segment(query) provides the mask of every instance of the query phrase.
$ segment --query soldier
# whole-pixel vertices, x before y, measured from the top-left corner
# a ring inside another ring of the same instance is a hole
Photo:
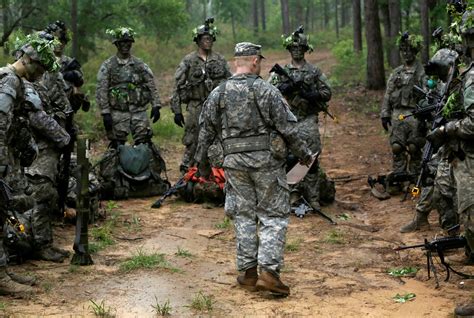
[[[175,85],[171,101],[171,109],[175,115],[174,120],[177,126],[184,127],[185,130],[182,142],[185,146],[185,150],[180,168],[182,174],[186,173],[188,168],[195,165],[194,156],[196,149],[199,128],[198,121],[202,106],[211,91],[231,75],[227,62],[222,55],[212,51],[213,44],[216,40],[217,28],[212,25],[214,18],[208,18],[205,22],[205,24],[198,27],[193,30],[193,41],[197,44],[198,50],[186,55],[177,68],[175,75]],[[187,115],[185,120],[183,116],[181,104],[186,104]]]
[[[273,84],[280,90],[287,100],[290,106],[290,110],[294,113],[298,121],[297,126],[306,143],[313,153],[321,152],[321,143],[319,129],[319,120],[318,116],[319,112],[327,109],[327,103],[331,98],[331,89],[328,80],[321,70],[316,66],[309,64],[305,59],[305,52],[313,52],[313,48],[309,41],[309,36],[305,35],[302,27],[300,27],[284,40],[284,46],[290,53],[292,59],[290,64],[285,65],[288,74],[292,79],[281,76],[276,74],[272,74],[269,81]],[[320,211],[320,180],[319,165],[316,161],[298,187],[301,192],[313,209]]]
[[[474,65],[473,61],[474,53],[474,10],[469,7],[462,17],[460,29],[466,56],[469,62],[467,68],[461,75],[462,82],[461,97],[462,108],[464,115],[463,119],[453,120],[432,131],[426,138],[436,142],[444,142],[449,140],[449,145],[453,159],[452,163],[454,178],[456,183],[458,206],[458,214],[461,222],[464,228],[464,235],[467,242],[466,257],[463,261],[467,264],[474,264],[474,171]],[[459,316],[470,316],[474,315],[474,302],[464,306],[459,306],[455,309],[455,313]]]
[[[131,48],[134,41],[135,32],[131,28],[121,27],[114,30],[106,30],[113,38],[113,42],[117,48],[117,54],[102,63],[97,76],[97,84],[96,97],[97,103],[101,110],[105,130],[113,148],[125,143],[130,132],[131,132],[135,144],[151,144],[152,133],[146,111],[148,104],[152,104],[150,117],[154,123],[159,120],[161,104],[154,80],[154,76],[148,65],[131,54]]]
[[[251,290],[265,290],[287,296],[290,292],[289,288],[280,281],[280,271],[283,265],[283,254],[290,211],[289,200],[289,188],[286,181],[285,167],[286,145],[307,165],[311,160],[311,153],[297,133],[296,121],[281,93],[258,76],[261,69],[261,46],[246,42],[235,45],[235,59],[236,73],[212,92],[204,106],[200,118],[199,142],[195,158],[202,175],[206,176],[206,172],[202,171],[201,162],[206,158],[209,147],[217,141],[222,148],[226,183],[225,212],[234,222],[237,244],[237,269],[245,272],[236,278],[241,287]],[[260,265],[260,276],[256,267]]]
[[[17,42],[18,48],[17,61],[13,64],[0,69],[0,176],[12,189],[12,199],[3,198],[1,210],[6,211],[10,210],[23,212],[34,206],[34,199],[30,197],[31,192],[22,171],[21,166],[29,166],[37,156],[37,147],[32,138],[28,127],[30,119],[39,118],[45,113],[39,110],[39,99],[34,90],[26,90],[28,81],[37,81],[46,70],[54,70],[57,66],[53,52],[53,42],[43,38],[36,34],[31,34],[21,44]],[[32,291],[31,287],[22,284],[33,284],[33,280],[6,273],[7,256],[4,251],[2,235],[2,242],[0,242],[0,294],[20,296]]]
[[[393,172],[407,172],[414,173],[419,172],[421,156],[421,150],[424,144],[424,138],[425,132],[419,120],[414,117],[410,117],[402,121],[398,120],[399,114],[405,114],[413,110],[416,105],[416,101],[412,93],[414,85],[421,87],[425,86],[426,79],[424,70],[422,65],[416,58],[417,53],[421,50],[421,46],[422,40],[421,36],[411,35],[406,32],[398,39],[398,44],[404,63],[393,71],[389,78],[381,110],[381,119],[383,128],[388,132],[390,125],[390,144],[392,149],[393,163]],[[400,191],[400,188],[390,188],[389,192],[396,193]]]

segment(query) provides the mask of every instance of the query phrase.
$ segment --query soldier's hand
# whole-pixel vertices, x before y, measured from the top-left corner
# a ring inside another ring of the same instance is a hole
[[[175,113],[174,120],[175,124],[181,127],[183,127],[185,124],[184,118],[182,114],[181,113],[177,113],[176,115]]]
[[[289,82],[283,82],[277,85],[277,87],[282,94],[284,95],[288,95],[292,93],[294,89],[294,87],[293,83],[288,81]]]
[[[160,108],[159,106],[155,106],[151,108],[150,118],[151,118],[153,123],[157,122],[160,118]]]
[[[391,118],[389,117],[383,117],[381,118],[382,124],[382,125],[385,131],[388,131],[389,130],[389,126],[393,125],[391,123]]]
[[[317,91],[302,91],[300,95],[300,96],[308,101],[308,102],[313,103],[314,103],[321,99],[321,94]]]
[[[313,157],[311,152],[307,152],[302,158],[300,158],[299,162],[303,165],[309,166],[312,163]]]
[[[441,126],[431,131],[426,137],[427,140],[438,146],[443,144],[447,137],[445,126]]]
[[[105,130],[108,132],[113,130],[113,121],[112,117],[110,113],[107,113],[102,115],[103,117],[103,122]]]

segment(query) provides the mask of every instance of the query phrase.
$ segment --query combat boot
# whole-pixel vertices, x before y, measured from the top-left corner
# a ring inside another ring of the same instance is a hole
[[[269,291],[278,294],[282,296],[288,296],[290,293],[290,288],[282,283],[279,277],[269,272],[263,270],[259,276],[256,285],[256,289],[260,291]]]
[[[22,275],[16,274],[7,270],[7,274],[11,279],[17,283],[31,286],[35,284],[36,282],[36,278],[32,276],[26,275]]]
[[[455,309],[454,314],[455,312],[455,317],[474,317],[474,303],[469,303],[469,304],[457,306]]]
[[[257,268],[256,266],[246,270],[245,273],[240,274],[237,278],[237,281],[241,287],[250,291],[256,291],[256,286],[255,288],[258,279],[258,275]]]
[[[416,214],[415,218],[409,223],[405,225],[400,228],[400,233],[407,233],[414,232],[421,229],[425,227],[429,227],[428,216],[425,214],[421,213],[417,211]]]
[[[67,256],[67,255],[61,253],[51,246],[46,246],[35,252],[34,257],[35,259],[49,261],[58,263],[62,263]]]
[[[469,230],[465,230],[464,234],[467,244],[465,247],[465,252],[461,255],[455,255],[447,257],[446,256],[446,261],[449,263],[456,263],[464,265],[474,265],[474,233]]]
[[[17,297],[25,297],[29,295],[35,291],[32,287],[15,282],[7,273],[5,267],[0,270],[0,295],[7,295]]]

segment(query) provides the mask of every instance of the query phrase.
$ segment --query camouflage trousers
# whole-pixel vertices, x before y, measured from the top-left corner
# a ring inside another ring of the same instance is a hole
[[[413,172],[419,171],[421,162],[422,153],[422,149],[425,142],[423,128],[418,120],[413,117],[406,118],[402,121],[398,118],[401,113],[405,115],[414,109],[406,108],[401,109],[396,109],[393,111],[391,120],[392,126],[390,132],[390,144],[392,148],[393,164],[393,171],[396,172],[408,171]]]
[[[278,275],[283,265],[283,256],[290,213],[289,198],[289,188],[287,184],[284,168],[280,168],[272,170],[251,172],[231,169],[225,169],[226,185],[225,212],[234,222],[237,246],[237,270],[243,271],[258,265],[265,270]]]
[[[187,111],[185,119],[184,136],[183,134],[182,142],[185,147],[181,165],[186,167],[190,167],[196,165],[194,158],[195,153],[197,148],[199,131],[199,119],[202,108],[202,102],[195,100],[191,100],[187,106]]]
[[[465,159],[461,161],[457,158],[452,161],[454,178],[456,183],[459,219],[465,230],[474,233],[474,157],[470,154],[466,154]],[[474,246],[471,246],[472,249]]]
[[[150,124],[147,113],[146,111],[137,112],[121,111],[115,109],[111,111],[111,115],[113,120],[113,127],[112,131],[107,133],[108,140],[116,140],[125,143],[129,134],[131,133],[133,140],[135,144],[144,143],[152,138],[152,131],[150,127]]]

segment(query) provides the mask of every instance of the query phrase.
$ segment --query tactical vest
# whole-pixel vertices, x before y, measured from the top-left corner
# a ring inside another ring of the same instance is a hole
[[[420,63],[417,62],[416,67],[408,70],[402,67],[396,70],[392,80],[394,89],[390,94],[390,103],[394,109],[399,108],[413,108],[417,105],[412,99],[413,86],[416,84],[420,85],[419,80],[421,75],[423,71],[423,68]]]
[[[200,58],[196,57],[191,62],[187,78],[188,86],[181,90],[184,96],[180,95],[182,102],[188,102],[191,100],[195,100],[203,102],[205,101],[211,91],[220,84],[223,79],[225,79],[225,64],[218,59],[213,59],[204,64]]]

